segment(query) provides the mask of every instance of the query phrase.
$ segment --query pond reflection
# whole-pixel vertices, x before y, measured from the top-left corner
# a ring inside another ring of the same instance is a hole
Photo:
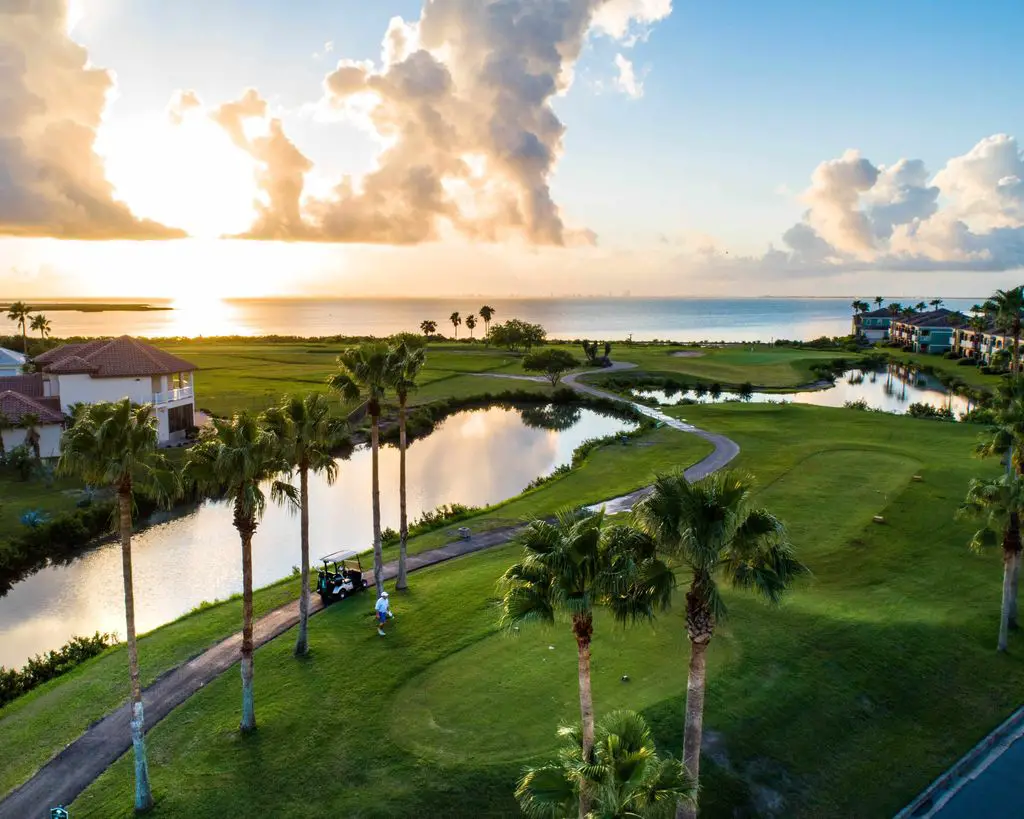
[[[524,408],[495,408],[459,413],[442,422],[433,433],[410,444],[407,459],[410,520],[447,502],[483,507],[518,494],[531,480],[569,462],[574,449],[585,440],[633,428],[631,423],[575,407]],[[227,504],[206,501],[194,512],[144,530],[133,539],[133,563],[138,630],[148,631],[185,613],[203,601],[223,599],[240,591],[240,549]],[[68,565],[48,567],[15,585],[0,601],[0,665],[20,666],[30,655],[63,645],[72,635],[103,631],[124,634],[123,598],[119,544],[111,543],[93,549]],[[373,540],[370,501],[370,451],[361,447],[340,463],[338,481],[331,487],[319,476],[310,479],[312,557],[345,548],[369,548]],[[286,508],[270,506],[253,540],[254,583],[259,587],[285,576],[299,563],[298,516]],[[382,527],[398,528],[398,451],[386,446],[380,456]]]

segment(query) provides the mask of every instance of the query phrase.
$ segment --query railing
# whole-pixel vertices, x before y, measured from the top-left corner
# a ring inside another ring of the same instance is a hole
[[[154,403],[159,405],[186,398],[193,397],[193,390],[191,386],[188,386],[154,394]]]

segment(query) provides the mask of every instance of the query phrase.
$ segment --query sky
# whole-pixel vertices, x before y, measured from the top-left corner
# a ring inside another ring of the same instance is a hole
[[[633,295],[718,295],[979,294],[1018,283],[1024,260],[1024,114],[1017,85],[1023,66],[1024,5],[994,0],[981,5],[947,0],[842,3],[736,0],[262,0],[0,0],[0,296],[448,295],[464,292],[533,295],[630,291]]]

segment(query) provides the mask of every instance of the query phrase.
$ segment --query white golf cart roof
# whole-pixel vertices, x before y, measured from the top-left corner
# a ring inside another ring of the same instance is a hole
[[[345,560],[357,559],[359,554],[357,551],[351,550],[343,550],[321,557],[320,560],[324,562],[341,562]]]

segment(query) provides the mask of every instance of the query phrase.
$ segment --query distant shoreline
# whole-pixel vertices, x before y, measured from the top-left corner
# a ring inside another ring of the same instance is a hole
[[[32,311],[97,313],[110,311],[129,312],[166,311],[175,309],[169,306],[156,306],[144,303],[129,304],[125,303],[47,303],[43,302],[37,303],[29,302],[29,307]],[[8,310],[14,303],[0,303],[0,310]]]

